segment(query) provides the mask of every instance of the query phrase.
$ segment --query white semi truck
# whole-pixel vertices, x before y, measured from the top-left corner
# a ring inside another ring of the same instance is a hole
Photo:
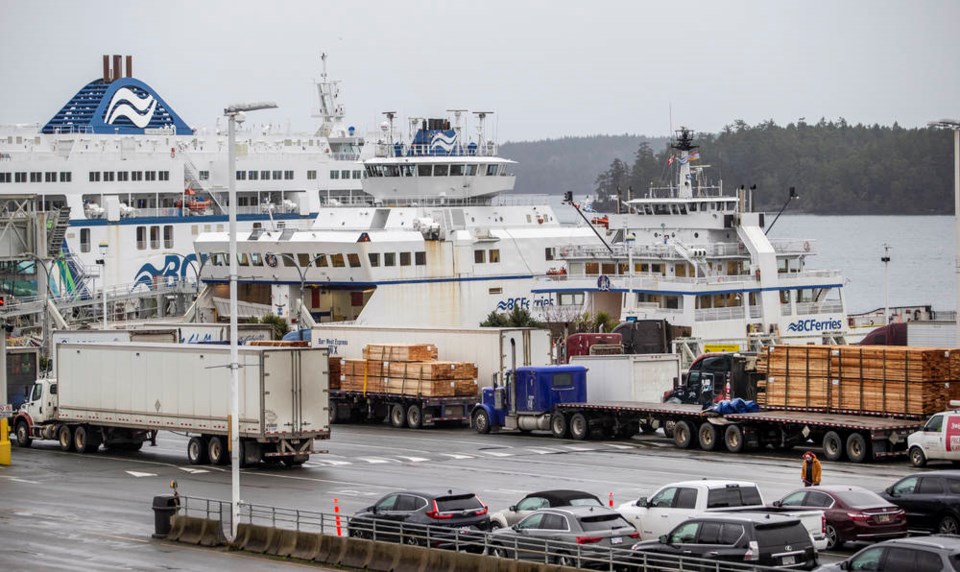
[[[225,464],[229,462],[228,443],[231,382],[229,347],[162,343],[57,343],[55,376],[39,379],[12,421],[20,447],[28,447],[34,439],[58,440],[62,450],[92,453],[100,449],[139,450],[155,431],[164,430],[190,434],[186,453],[191,464]],[[254,347],[239,347],[240,418],[241,462],[248,465],[263,462],[281,462],[293,466],[302,464],[314,450],[314,439],[329,439],[328,366],[326,349]]]

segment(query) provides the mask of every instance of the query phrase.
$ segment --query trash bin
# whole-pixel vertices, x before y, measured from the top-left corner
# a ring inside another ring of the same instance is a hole
[[[179,498],[174,495],[161,495],[153,497],[153,503],[152,507],[155,514],[155,532],[152,538],[166,538],[171,529],[171,518],[177,511],[179,507]]]

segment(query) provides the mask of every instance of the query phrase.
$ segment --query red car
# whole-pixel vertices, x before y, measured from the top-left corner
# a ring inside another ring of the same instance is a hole
[[[774,506],[792,507],[823,510],[826,521],[827,550],[840,548],[845,541],[877,541],[907,536],[907,523],[904,511],[872,491],[856,486],[816,486],[799,489],[784,496],[781,500],[775,501]]]

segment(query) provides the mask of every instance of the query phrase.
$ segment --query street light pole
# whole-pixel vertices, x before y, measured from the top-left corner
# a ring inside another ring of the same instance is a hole
[[[239,368],[237,288],[236,168],[236,153],[235,148],[236,122],[245,120],[244,112],[278,107],[273,103],[258,103],[233,105],[224,109],[224,114],[228,119],[228,174],[229,178],[228,199],[229,265],[230,329],[230,358],[231,382],[230,421],[229,425],[231,462],[231,528],[230,541],[235,540],[237,535],[240,507],[240,479],[239,470],[240,448],[239,425]]]
[[[954,132],[954,191],[955,213],[955,269],[957,282],[956,329],[956,345],[960,348],[960,120],[952,119],[943,119],[927,123],[929,127],[949,129]]]
[[[103,329],[106,330],[108,326],[107,309],[106,277],[106,258],[109,248],[108,241],[101,241],[99,244],[99,248],[101,255],[101,267],[102,269],[101,273],[103,308]]]

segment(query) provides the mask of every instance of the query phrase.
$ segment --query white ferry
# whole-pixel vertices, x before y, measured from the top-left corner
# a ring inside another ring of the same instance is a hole
[[[722,183],[712,186],[705,183],[704,166],[690,164],[700,158],[691,130],[681,129],[672,145],[677,177],[675,186],[649,189],[645,196],[625,201],[626,212],[592,219],[604,230],[610,248],[571,241],[558,251],[566,266],[566,275],[541,278],[533,294],[554,298],[562,306],[602,311],[619,320],[664,320],[698,342],[691,351],[749,350],[762,343],[843,341],[848,325],[841,273],[833,270],[808,270],[805,262],[818,251],[815,239],[770,239],[766,233],[773,225],[763,213],[753,212],[751,190],[740,187],[734,195],[723,193]]]
[[[311,229],[303,230],[264,227],[238,236],[239,290],[238,314],[242,317],[273,312],[306,326],[318,321],[353,321],[359,324],[389,325],[477,326],[492,312],[523,308],[540,319],[549,318],[554,296],[532,294],[538,276],[562,272],[565,264],[557,258],[561,246],[572,242],[587,246],[602,244],[589,225],[560,224],[546,196],[510,196],[516,178],[510,173],[512,162],[497,155],[497,144],[486,136],[484,122],[489,112],[470,113],[452,109],[449,119],[412,119],[406,140],[396,137],[394,113],[387,113],[373,157],[364,162],[363,189],[370,197],[361,203],[328,205],[319,212]],[[197,253],[207,261],[201,276],[211,286],[199,301],[220,318],[228,315],[227,289],[229,236],[224,232],[201,233],[195,244]],[[467,119],[476,122],[477,138],[467,137]]]
[[[56,295],[85,295],[104,285],[120,290],[175,279],[194,281],[200,270],[192,242],[203,232],[220,231],[227,227],[227,130],[193,130],[152,87],[132,76],[132,58],[127,55],[125,74],[121,56],[103,57],[103,75],[82,88],[44,125],[0,126],[0,195],[7,203],[14,197],[33,196],[33,210],[54,212],[50,225],[62,227],[61,234],[50,233],[58,241],[38,253],[42,258],[56,260],[58,268],[50,285]],[[344,111],[339,102],[339,82],[328,80],[325,67],[317,85],[319,128],[312,134],[296,134],[268,125],[239,125],[237,137],[237,207],[239,228],[247,232],[259,227],[309,226],[325,204],[362,194],[362,137],[343,123]],[[101,243],[107,245],[105,258],[100,251]],[[105,266],[97,268],[97,260],[105,260]]]

